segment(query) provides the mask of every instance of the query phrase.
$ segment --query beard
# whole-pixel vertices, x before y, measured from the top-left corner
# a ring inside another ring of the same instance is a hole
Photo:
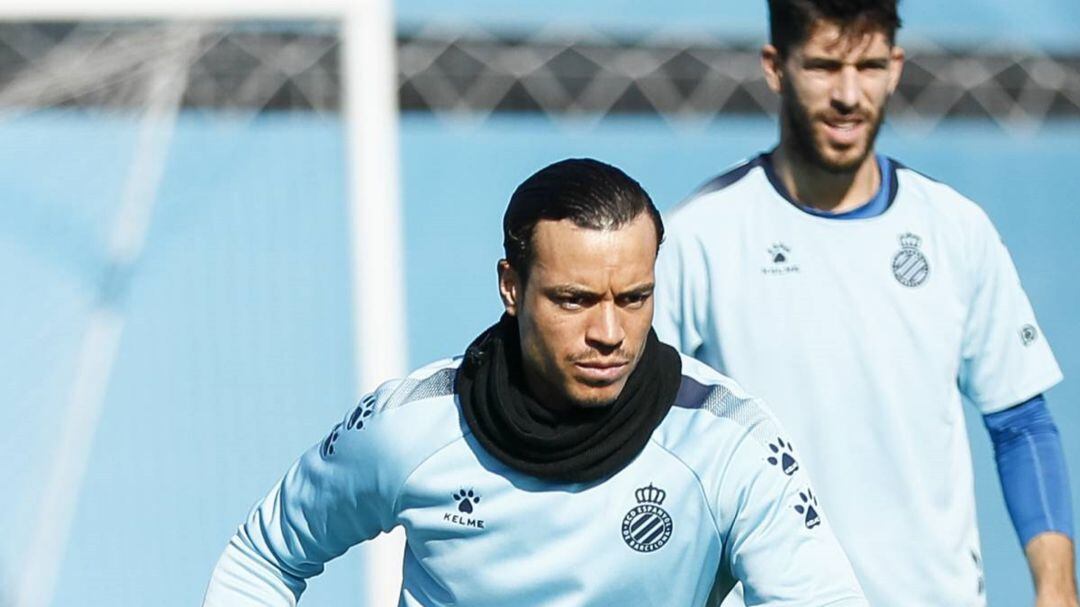
[[[793,148],[802,161],[825,172],[837,175],[846,175],[854,173],[864,162],[872,149],[885,115],[884,103],[875,114],[861,113],[860,117],[867,121],[870,127],[867,132],[867,136],[861,144],[863,149],[853,157],[839,160],[830,158],[823,148],[825,144],[820,144],[815,140],[813,119],[806,107],[799,103],[794,92],[785,86],[781,93],[782,111],[781,115],[792,138]]]
[[[612,405],[621,395],[624,390],[630,374],[635,370],[640,358],[640,353],[636,356],[621,349],[611,356],[616,360],[626,361],[629,368],[624,376],[611,380],[595,380],[587,378],[579,378],[572,380],[585,386],[602,389],[611,387],[617,384],[621,384],[618,391],[604,395],[594,394],[579,396],[566,395],[570,403],[581,409],[591,409],[602,408]],[[591,351],[578,356],[572,356],[567,360],[571,365],[580,362],[585,362],[596,358]]]

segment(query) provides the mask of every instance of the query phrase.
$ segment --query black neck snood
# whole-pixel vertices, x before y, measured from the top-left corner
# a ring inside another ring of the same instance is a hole
[[[469,346],[456,376],[455,390],[459,397],[466,422],[481,445],[500,461],[516,470],[544,479],[561,482],[589,482],[601,479],[621,469],[638,455],[673,404],[681,380],[681,361],[676,351],[658,340],[651,329],[642,356],[616,401],[608,406],[555,413],[529,395],[523,371],[517,320],[505,314],[498,323],[484,332]]]

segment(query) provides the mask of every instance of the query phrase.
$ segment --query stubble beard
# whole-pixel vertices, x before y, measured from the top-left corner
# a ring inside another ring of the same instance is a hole
[[[828,173],[836,175],[850,175],[856,172],[870,154],[885,116],[885,105],[879,108],[871,124],[860,155],[848,160],[836,161],[829,159],[815,141],[812,118],[806,108],[798,102],[794,93],[785,87],[781,94],[782,106],[782,116],[793,143],[792,150],[802,162]]]
[[[614,404],[624,392],[630,376],[636,370],[645,347],[643,343],[641,350],[635,355],[622,349],[612,355],[616,359],[627,360],[630,367],[624,376],[613,382],[594,382],[586,380],[581,381],[582,384],[591,388],[605,388],[616,384],[620,384],[618,391],[611,395],[603,396],[596,395],[577,398],[567,395],[568,399],[578,409],[596,409],[605,408]],[[580,362],[591,360],[597,358],[593,352],[585,352],[580,354],[569,357],[566,362],[571,365]]]

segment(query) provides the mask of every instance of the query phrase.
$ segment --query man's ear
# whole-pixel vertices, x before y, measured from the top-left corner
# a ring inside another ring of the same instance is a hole
[[[783,59],[778,49],[771,44],[767,44],[762,47],[760,55],[761,63],[767,85],[775,93],[779,94],[781,90],[783,73]]]
[[[497,263],[497,268],[500,296],[504,305],[505,312],[511,316],[516,316],[521,297],[523,293],[523,286],[520,276],[516,270],[511,266],[507,260],[503,259]]]

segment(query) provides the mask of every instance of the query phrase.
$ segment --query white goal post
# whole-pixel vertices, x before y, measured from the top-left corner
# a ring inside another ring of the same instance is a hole
[[[356,396],[373,389],[380,382],[406,373],[406,340],[403,253],[399,187],[395,24],[390,0],[257,0],[209,1],[40,0],[0,6],[0,21],[83,21],[174,20],[190,22],[297,19],[333,19],[341,24],[341,106],[346,130],[351,252]],[[67,449],[58,449],[50,466],[41,517],[50,520],[34,521],[33,550],[17,573],[16,607],[47,607],[52,601],[56,581],[82,485],[86,462],[91,450],[124,320],[115,310],[96,310],[84,337],[65,419],[71,435],[83,435]],[[160,105],[147,111],[146,121],[154,121],[139,138],[140,158],[148,159],[130,170],[123,203],[110,233],[110,261],[122,267],[134,263],[142,251],[172,130],[162,123],[175,118],[183,86],[178,93],[166,86]],[[364,545],[366,604],[380,607],[398,604],[404,538],[400,531]]]

